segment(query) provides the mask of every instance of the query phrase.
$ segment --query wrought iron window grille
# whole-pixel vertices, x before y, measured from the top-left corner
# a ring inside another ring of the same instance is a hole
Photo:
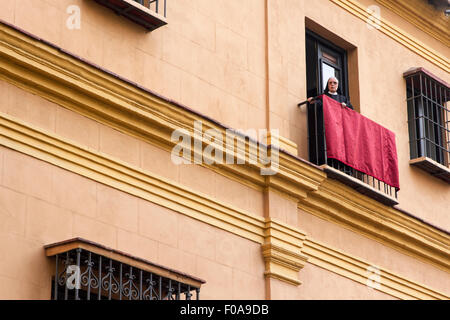
[[[407,104],[410,152],[410,163],[418,167],[445,181],[450,182],[450,111],[448,102],[450,99],[450,89],[449,85],[422,68],[415,68],[405,72]]]
[[[57,250],[54,255],[55,271],[52,280],[52,300],[183,300],[200,299],[200,285],[205,281],[191,277],[196,284],[182,282],[183,276],[178,276],[174,270],[167,272],[174,277],[169,277],[114,259],[111,255],[107,256],[81,247],[73,247],[65,251]],[[62,243],[66,246],[67,242],[76,243],[85,243],[94,244],[93,248],[101,246],[78,238]],[[47,255],[52,254],[48,250],[60,244],[46,246]],[[111,249],[105,251],[114,252],[117,257],[125,255]]]
[[[136,2],[156,12],[156,13],[160,13],[162,9],[163,15],[166,18],[167,8],[166,0],[133,0]],[[162,1],[162,8],[161,7],[160,9],[160,4]]]

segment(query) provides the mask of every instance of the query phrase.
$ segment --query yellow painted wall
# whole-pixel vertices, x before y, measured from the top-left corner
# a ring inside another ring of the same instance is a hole
[[[2,0],[0,18],[104,68],[234,128],[279,129],[281,135],[297,143],[300,157],[307,159],[306,114],[295,105],[305,98],[305,25],[316,23],[354,48],[350,59],[360,81],[351,94],[357,96],[361,113],[396,133],[400,174],[399,207],[443,229],[450,230],[448,211],[449,185],[409,165],[409,150],[406,117],[405,84],[401,74],[411,67],[424,67],[450,83],[448,73],[380,32],[368,29],[365,22],[327,0],[302,1],[268,0],[267,13],[264,0],[168,0],[168,25],[150,33],[89,0]],[[22,282],[12,290],[0,292],[0,297],[48,299],[49,295],[49,263],[42,251],[42,245],[76,236],[80,236],[208,280],[201,294],[202,298],[265,298],[264,269],[260,245],[53,166],[2,147],[1,156],[0,196],[6,204],[1,216],[1,249],[10,259],[0,266],[0,288],[12,286],[23,272],[30,282]],[[225,177],[203,167],[191,165],[174,166],[168,152],[77,114],[0,80],[0,112],[11,115],[57,135],[183,185],[195,191],[259,217],[265,214],[263,192]],[[286,223],[304,230],[319,240],[448,294],[448,274],[368,239],[302,212],[295,216],[296,204],[275,194],[269,200],[271,215]],[[308,263],[300,273],[301,287],[294,287],[271,279],[274,297],[331,298],[335,289],[343,290],[345,298],[388,298],[386,294],[371,291],[364,286]],[[382,10],[383,16],[447,58],[450,56],[449,49],[393,14]],[[68,15],[65,10],[71,3],[81,6],[82,30],[68,30],[65,26]],[[25,265],[14,269],[24,259],[35,259],[40,275],[36,280]],[[376,1],[362,0],[363,5],[376,5]],[[161,224],[155,231],[154,220]],[[266,40],[266,14],[268,19]]]
[[[234,128],[266,128],[265,0],[234,1],[219,0],[213,1],[170,1],[168,5],[168,25],[150,33],[91,1],[60,1],[42,0],[18,1],[9,0],[1,2],[3,9],[0,18],[126,78],[142,85]],[[306,17],[342,38],[357,48],[360,106],[361,113],[394,131],[397,137],[401,190],[399,195],[400,207],[448,230],[450,225],[443,206],[449,193],[447,185],[414,168],[410,168],[406,117],[405,86],[402,73],[412,67],[424,67],[443,79],[449,81],[449,74],[377,30],[368,28],[365,21],[357,18],[328,0],[294,1],[268,0],[269,116],[270,128],[279,129],[281,134],[297,143],[300,157],[307,158],[307,148],[305,115],[295,105],[306,97],[305,76],[304,31]],[[364,6],[377,5],[381,8],[381,16],[412,35],[445,57],[450,57],[450,49],[378,4],[373,0],[360,1]],[[69,16],[65,10],[71,3],[81,7],[81,30],[68,30],[64,24]],[[431,202],[436,205],[431,211],[426,205]],[[421,197],[416,197],[419,185]]]
[[[47,258],[43,249],[44,245],[76,237],[81,237],[173,269],[207,280],[201,291],[201,299],[264,299],[264,265],[259,244],[232,234],[104,185],[98,183],[2,146],[0,152],[1,175],[0,198],[2,206],[0,210],[0,252],[4,258],[0,260],[0,299],[51,299],[51,278],[54,267],[53,259]]]
[[[299,210],[298,223],[310,236],[316,240],[327,244],[341,251],[368,261],[378,268],[385,268],[397,274],[401,274],[408,279],[418,282],[447,294],[450,294],[450,278],[446,272],[382,244],[336,224]]]
[[[358,50],[350,59],[357,67],[359,82],[351,94],[358,102],[361,113],[396,133],[399,162],[401,191],[399,195],[400,207],[425,220],[446,230],[450,230],[450,220],[447,216],[446,200],[450,193],[448,185],[409,165],[409,152],[405,95],[405,82],[401,75],[410,67],[424,67],[449,83],[448,73],[375,29],[369,29],[366,23],[328,0],[292,1],[269,0],[267,9],[268,25],[267,39],[268,71],[265,62],[266,51],[265,28],[265,0],[239,1],[170,1],[168,5],[168,25],[151,33],[91,1],[34,1],[9,1],[2,1],[0,18],[143,86],[183,104],[233,128],[265,129],[267,120],[271,129],[279,129],[281,135],[297,143],[300,157],[307,159],[306,114],[295,106],[306,97],[304,39],[305,17],[340,37]],[[450,50],[444,45],[378,4],[373,0],[360,1],[364,6],[379,5],[382,17],[448,59]],[[64,24],[69,16],[65,10],[71,3],[81,7],[81,30],[68,30]],[[267,73],[269,81],[266,87]]]
[[[353,300],[395,300],[395,298],[387,294],[383,293],[368,286],[362,285],[356,282],[340,276],[311,264],[307,264],[302,271],[300,278],[305,280],[303,285],[298,288],[297,299],[301,300],[306,299],[312,299]]]

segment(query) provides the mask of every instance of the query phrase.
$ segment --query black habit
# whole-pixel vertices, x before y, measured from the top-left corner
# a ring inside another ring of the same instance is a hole
[[[339,94],[334,94],[336,95],[330,94],[327,90],[324,94],[336,101],[341,103],[344,102],[348,108],[354,110],[354,109],[348,98],[346,96]],[[322,104],[322,103],[321,99],[319,99],[315,102],[318,102],[321,106]]]

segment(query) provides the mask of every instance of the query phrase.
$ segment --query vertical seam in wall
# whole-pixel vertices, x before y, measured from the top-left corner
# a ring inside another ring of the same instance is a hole
[[[270,0],[265,0],[265,62],[266,84],[266,118],[265,116],[266,124],[266,128],[269,132],[270,128],[270,115],[269,94],[269,36],[269,32],[268,27],[269,29],[268,16],[268,1]]]
[[[0,171],[0,186],[3,186],[4,178],[4,163],[5,159],[4,155],[5,151],[3,144],[0,149],[0,166],[1,164]]]
[[[266,128],[269,133],[270,131],[270,120],[269,85],[269,36],[268,5],[269,0],[265,0],[264,5],[265,17],[264,15],[265,23],[265,68],[266,84],[266,109],[265,116]],[[265,218],[270,217],[269,209],[268,196],[268,192],[264,190],[263,195],[263,213]],[[264,276],[265,286],[265,296],[267,300],[271,300],[271,283],[269,277]]]

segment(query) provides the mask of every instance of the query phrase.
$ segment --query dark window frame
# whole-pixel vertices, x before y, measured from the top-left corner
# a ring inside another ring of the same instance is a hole
[[[326,153],[326,146],[322,104],[318,103],[314,103],[307,106],[308,143],[308,149],[309,161],[319,166],[323,167],[329,177],[336,179],[353,188],[359,192],[387,205],[392,206],[398,204],[398,189],[387,184],[373,177],[354,169],[335,159],[328,159]],[[307,96],[310,97],[319,95],[323,93],[322,86],[323,81],[321,69],[323,63],[331,64],[336,69],[340,70],[339,89],[340,93],[350,99],[349,95],[348,70],[348,59],[347,50],[339,47],[328,40],[307,29],[305,41],[306,51],[307,79]],[[322,51],[338,57],[335,64],[323,55]]]
[[[316,82],[315,86],[316,90],[315,94],[310,92],[312,90],[307,88],[308,96],[315,96],[321,94],[325,88],[322,88],[323,79],[322,78],[322,73],[320,69],[323,63],[321,55],[321,51],[334,53],[338,54],[341,60],[341,64],[334,65],[335,68],[339,68],[342,74],[339,80],[339,87],[338,91],[343,95],[349,98],[348,69],[348,59],[347,50],[340,47],[328,40],[308,29],[306,29],[306,37],[305,41],[314,41],[315,47],[315,74]],[[307,73],[312,71],[307,69],[309,68],[309,61],[306,61]],[[323,62],[330,65],[330,62]]]

